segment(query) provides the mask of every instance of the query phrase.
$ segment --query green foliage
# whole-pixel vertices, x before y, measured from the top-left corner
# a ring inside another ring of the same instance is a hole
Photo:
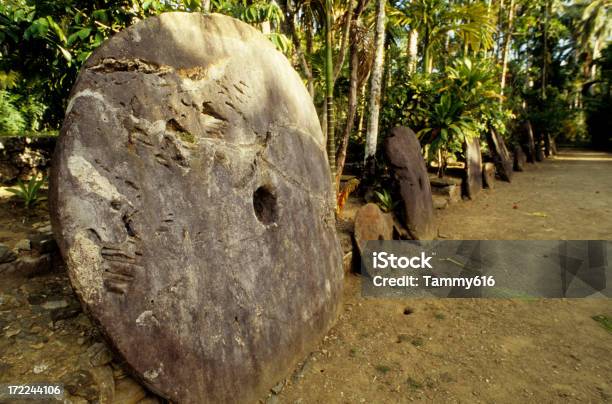
[[[612,148],[612,116],[612,75],[612,43],[602,50],[602,57],[596,61],[596,65],[600,68],[600,75],[597,81],[590,83],[586,90],[586,96],[584,97],[586,117],[586,123],[592,138],[593,145],[597,147],[606,148]]]
[[[555,138],[560,136],[563,141],[575,141],[584,138],[584,126],[580,121],[582,114],[580,110],[573,109],[569,108],[568,94],[560,92],[558,88],[551,86],[547,86],[546,91],[546,102],[539,101],[539,92],[533,93],[528,93],[528,97],[533,100],[528,112],[528,116],[537,134],[548,134]]]
[[[458,46],[466,57],[470,50],[476,53],[480,51],[489,49],[493,46],[496,18],[484,2],[480,1],[464,2],[453,2],[442,0],[414,0],[400,3],[398,10],[390,13],[400,25],[407,25],[416,30],[422,38],[422,72],[432,72],[436,62],[445,62],[444,51],[440,57],[433,58],[440,50],[449,51],[445,47],[450,34],[459,40]]]
[[[212,0],[212,7],[214,11],[229,15],[253,25],[259,25],[266,23],[274,27],[279,27],[285,18],[282,10],[276,1],[261,0],[247,1]],[[291,49],[291,40],[285,35],[277,30],[265,33],[268,38],[276,47],[281,52],[286,53]]]
[[[459,58],[446,68],[444,73],[422,74],[418,73],[406,78],[408,84],[389,89],[382,120],[388,126],[401,124],[415,129],[423,145],[429,145],[429,158],[434,159],[438,153],[462,153],[464,142],[479,135],[494,127],[499,133],[504,133],[506,122],[512,115],[500,106],[499,99],[498,71],[490,62],[481,59]]]
[[[202,0],[119,0],[108,2],[77,0],[39,0],[35,2],[26,0],[0,1],[0,90],[11,89],[11,94],[2,95],[0,108],[5,116],[0,130],[18,132],[25,130],[52,130],[58,128],[63,118],[69,92],[82,65],[95,49],[112,35],[146,17],[169,11],[202,12]],[[276,29],[267,35],[279,50],[287,53],[291,43],[279,29],[284,16],[277,2],[264,0],[211,0],[211,10],[231,15],[257,25],[267,21]]]
[[[0,136],[17,136],[34,131],[38,131],[42,125],[43,116],[46,106],[33,95],[29,97],[14,93],[8,90],[0,90]]]
[[[377,203],[383,212],[388,213],[393,211],[398,204],[398,201],[394,201],[390,193],[387,189],[383,189],[381,192],[373,191],[378,200]]]
[[[46,199],[46,197],[40,196],[40,189],[45,182],[44,178],[39,180],[33,175],[27,183],[23,183],[20,179],[18,182],[17,187],[12,188],[8,188],[7,191],[14,194],[23,201],[25,207],[29,209],[37,204],[42,201]]]
[[[599,323],[604,329],[611,333],[612,333],[612,318],[609,317],[605,315],[601,314],[602,315],[596,315],[592,317],[592,319]]]
[[[500,91],[498,82],[499,72],[492,62],[485,59],[477,59],[461,58],[446,68],[446,73],[449,84],[443,87],[442,91],[447,91],[457,94],[464,106],[464,110],[468,116],[472,117],[480,132],[485,132],[492,127],[500,133],[505,132],[505,121],[510,117],[507,112],[500,108]]]
[[[26,126],[26,122],[21,112],[15,106],[15,102],[18,97],[15,96],[4,90],[0,90],[0,134],[7,134],[14,135],[24,130]]]
[[[375,366],[375,370],[383,374],[385,374],[391,371],[391,369],[389,366],[381,364]]]
[[[407,74],[405,69],[401,69],[397,74],[397,80],[404,85],[393,86],[388,88],[381,113],[381,122],[383,127],[389,128],[397,125],[401,125],[409,127],[417,131],[427,126],[429,119],[429,110],[438,98],[440,82],[437,75],[432,75],[420,73],[416,73],[410,76]]]
[[[265,21],[276,24],[280,24],[284,18],[282,11],[276,2],[270,2],[259,0],[257,0],[249,3],[245,2],[238,2],[235,11],[236,17],[248,23],[261,23]]]
[[[420,130],[417,135],[422,139],[426,139],[426,143],[431,145],[429,151],[432,159],[439,150],[455,153],[461,153],[465,142],[474,137],[478,136],[478,126],[474,119],[466,113],[464,102],[457,95],[445,91],[430,112],[428,126]]]

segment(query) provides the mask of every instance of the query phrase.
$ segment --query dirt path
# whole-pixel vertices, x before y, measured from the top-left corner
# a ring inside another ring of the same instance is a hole
[[[612,317],[612,304],[605,299],[581,300],[401,300],[365,299],[360,296],[360,277],[351,274],[346,281],[343,309],[336,325],[319,346],[284,384],[278,386],[266,402],[295,403],[497,402],[612,402],[612,335],[590,317],[602,314]],[[160,402],[126,374],[119,360],[106,350],[100,335],[81,311],[64,271],[32,277],[0,274],[0,383],[59,381],[65,383],[70,393],[65,397],[74,403],[105,402],[152,404]],[[437,213],[441,234],[452,238],[583,239],[612,238],[612,155],[573,151],[517,174],[512,184],[498,183],[494,191],[483,191],[475,201],[461,202]],[[12,247],[34,228],[49,225],[45,204],[28,216],[0,193],[0,241]]]
[[[612,316],[612,304],[606,299],[578,300],[559,299],[541,300],[425,300],[403,300],[365,299],[360,296],[360,278],[350,275],[345,291],[344,310],[336,326],[319,348],[284,388],[278,399],[282,403],[317,403],[321,402],[358,403],[433,402],[450,403],[494,402],[498,403],[612,402],[612,364],[609,359],[612,348],[612,335],[590,317],[601,314]],[[436,213],[440,234],[453,239],[612,239],[612,154],[567,150],[554,160],[548,160],[515,175],[512,184],[497,182],[495,190],[485,190],[473,201],[459,203]]]
[[[564,240],[581,239],[612,239],[612,154],[598,152],[575,150],[566,150],[554,159],[549,159],[541,163],[527,165],[526,171],[514,175],[512,183],[508,183],[497,181],[494,190],[482,190],[475,201],[463,202],[452,205],[444,211],[438,211],[439,233],[453,239],[560,239]]]

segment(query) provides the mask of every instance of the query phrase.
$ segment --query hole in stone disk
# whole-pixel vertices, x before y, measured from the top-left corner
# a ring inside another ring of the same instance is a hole
[[[414,312],[412,308],[406,307],[403,312],[404,315],[409,315],[413,313]]]
[[[253,193],[253,205],[257,219],[262,223],[267,225],[275,222],[277,218],[277,202],[276,197],[267,186],[261,186]]]

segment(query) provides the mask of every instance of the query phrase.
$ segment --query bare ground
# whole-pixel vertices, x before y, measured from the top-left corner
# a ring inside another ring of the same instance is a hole
[[[536,239],[569,240],[577,239],[606,240],[612,239],[612,154],[600,152],[567,149],[554,158],[535,164],[527,164],[525,172],[515,173],[512,183],[497,181],[493,190],[483,190],[474,201],[458,203],[439,213],[437,220],[440,234],[453,239]]]
[[[351,274],[346,281],[344,309],[336,325],[325,340],[278,396],[279,402],[395,403],[410,402],[464,403],[483,402],[507,403],[612,402],[612,335],[590,317],[601,314],[612,316],[612,305],[609,299],[552,299],[544,300],[488,299],[390,300],[361,298],[359,277]],[[497,181],[494,190],[483,190],[475,200],[460,202],[436,213],[440,236],[453,239],[612,239],[612,154],[567,149],[554,159],[528,166],[525,172],[516,173],[511,184]]]
[[[422,299],[402,300],[361,298],[359,275],[349,275],[346,280],[343,308],[336,325],[311,355],[264,401],[286,403],[498,402],[505,403],[612,402],[612,335],[590,317],[602,314],[612,317],[612,305],[608,299],[571,300],[565,299],[531,300]],[[65,381],[71,385],[73,394],[66,395],[71,402],[155,403],[159,401],[126,375],[118,359],[108,356],[95,329],[79,309],[65,274],[61,272],[27,278],[2,275],[0,283],[0,383],[44,381]],[[512,184],[497,182],[495,190],[485,190],[473,201],[459,203],[436,213],[440,236],[458,239],[612,239],[612,155],[572,150],[516,174]],[[44,205],[32,214],[26,214],[0,193],[0,241],[12,247],[37,225],[46,225],[49,216]]]

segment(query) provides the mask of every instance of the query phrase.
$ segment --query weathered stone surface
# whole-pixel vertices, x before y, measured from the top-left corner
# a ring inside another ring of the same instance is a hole
[[[446,176],[441,178],[436,176],[430,176],[430,182],[432,189],[437,188],[445,187],[451,185],[458,185],[460,186],[462,182],[462,178],[452,177]]]
[[[152,390],[178,403],[255,401],[280,380],[301,360],[331,325],[338,311],[342,282],[341,251],[335,234],[333,193],[322,134],[311,98],[291,65],[258,30],[231,18],[218,15],[171,13],[147,19],[114,36],[94,52],[84,66],[73,89],[55,154],[50,193],[53,227],[75,289],[84,306],[131,368]]]
[[[354,247],[354,220],[347,220],[339,219],[336,224],[337,234],[342,251],[343,257],[342,264],[344,273],[347,274],[351,273],[356,266],[354,265],[357,257],[357,253],[353,254]]]
[[[358,210],[355,216],[354,235],[356,243],[361,253],[365,247],[365,242],[369,240],[393,240],[393,235],[394,223],[392,214],[382,212],[378,205],[371,203],[367,203]]]
[[[539,142],[536,142],[536,161],[538,162],[542,162],[545,158],[544,146],[541,141],[537,141]]]
[[[482,159],[480,147],[480,143],[478,138],[473,138],[465,143],[466,173],[466,177],[463,183],[463,192],[465,196],[471,199],[475,198],[482,188]]]
[[[74,396],[85,398],[89,402],[99,401],[100,393],[99,386],[97,386],[91,371],[87,370],[78,370],[78,371],[71,373],[64,377],[62,381],[67,392]]]
[[[522,148],[523,147],[518,146],[515,148],[514,155],[514,167],[513,165],[514,170],[520,172],[524,171],[524,167],[527,161],[527,157],[524,152]]]
[[[395,178],[399,185],[399,190],[404,204],[405,225],[413,238],[426,240],[433,239],[435,235],[433,219],[433,206],[431,188],[425,163],[421,153],[419,141],[411,129],[403,127],[392,128],[390,135],[384,140],[384,149],[388,159]]]
[[[554,137],[550,137],[550,152],[552,156],[557,155],[558,155],[558,150],[555,139]]]
[[[55,143],[55,137],[40,137],[32,138],[20,136],[18,137],[0,137],[0,184],[14,184],[17,179],[27,180],[31,177],[41,174],[47,177],[47,171],[50,164],[50,159]]]
[[[146,392],[141,386],[131,379],[125,378],[116,382],[116,388],[114,394],[115,394],[114,398],[116,403],[134,404],[138,403],[146,397]]]
[[[438,209],[441,210],[447,208],[449,201],[447,197],[437,194],[433,194],[432,197],[434,209]]]
[[[521,142],[522,146],[527,158],[527,162],[531,163],[535,163],[536,159],[536,152],[535,139],[532,126],[530,121],[524,121],[521,125]]]
[[[30,251],[31,249],[31,243],[29,239],[21,239],[23,240],[19,240],[15,245],[15,248],[19,251]]]
[[[50,232],[46,232],[42,233],[36,233],[29,235],[29,239],[32,250],[36,251],[41,254],[51,253],[57,251],[57,244],[52,233]]]
[[[511,182],[513,171],[513,161],[502,136],[498,135],[496,131],[490,130],[487,136],[487,140],[489,151],[497,169],[497,172],[500,178],[505,181]]]
[[[5,245],[0,243],[0,264],[7,263],[14,261],[17,257],[17,256],[9,247]]]
[[[434,186],[430,189],[432,189],[432,195],[439,195],[447,199],[449,203],[456,203],[461,201],[461,185],[448,185],[446,186]]]
[[[13,262],[14,266],[14,271],[18,273],[23,276],[29,277],[43,275],[48,273],[52,271],[53,267],[53,260],[51,254],[44,254],[37,256],[22,256],[17,260]]]
[[[488,162],[487,162],[483,164],[483,183],[484,187],[491,189],[495,188],[495,178],[496,168],[495,164]]]

